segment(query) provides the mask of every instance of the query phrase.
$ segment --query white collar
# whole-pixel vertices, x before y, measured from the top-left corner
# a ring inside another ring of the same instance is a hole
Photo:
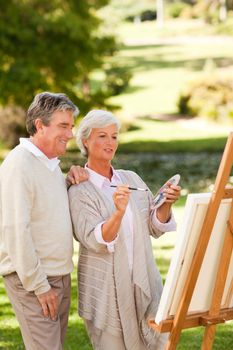
[[[60,161],[57,157],[50,159],[36,146],[31,142],[29,138],[20,138],[20,146],[28,150],[29,151],[39,159],[42,161],[42,162],[49,170],[54,171],[60,162]]]
[[[85,166],[85,168],[89,174],[89,180],[95,185],[99,188],[102,189],[105,184],[109,185],[111,184],[116,185],[122,182],[120,177],[116,171],[113,167],[111,167],[113,175],[112,176],[111,180],[110,180],[106,177],[101,175],[93,170],[87,167],[87,163]]]

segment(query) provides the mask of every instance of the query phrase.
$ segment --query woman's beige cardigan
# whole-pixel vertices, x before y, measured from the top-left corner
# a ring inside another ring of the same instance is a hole
[[[140,335],[146,345],[151,345],[155,346],[158,335],[147,326],[147,319],[155,317],[162,290],[162,284],[160,275],[154,261],[150,236],[159,237],[162,233],[153,227],[150,216],[150,207],[153,195],[149,192],[131,191],[130,200],[134,221],[133,273],[131,277],[128,265],[128,260],[126,248],[121,230],[119,232],[119,237],[115,245],[115,253],[109,253],[105,245],[97,243],[93,232],[97,224],[109,218],[115,210],[113,202],[108,199],[100,189],[93,185],[89,180],[78,185],[72,186],[69,191],[70,207],[75,237],[80,243],[80,254],[78,268],[79,313],[82,318],[92,321],[95,327],[107,331],[116,336],[123,336],[127,350],[140,350],[139,339]],[[138,175],[131,171],[117,170],[123,182],[135,187],[145,187],[145,184]]]

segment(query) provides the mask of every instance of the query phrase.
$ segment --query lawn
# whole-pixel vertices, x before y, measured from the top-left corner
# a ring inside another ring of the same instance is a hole
[[[137,116],[157,115],[162,114],[172,114],[177,113],[177,100],[180,92],[184,87],[186,83],[197,77],[204,72],[215,72],[232,68],[233,60],[233,37],[227,37],[213,36],[214,28],[199,20],[190,21],[178,20],[172,20],[165,22],[164,28],[158,29],[155,22],[130,23],[126,23],[117,28],[117,32],[122,41],[122,45],[120,51],[112,60],[133,74],[133,77],[128,88],[123,94],[111,98],[110,102],[122,107],[118,114],[127,119]]]

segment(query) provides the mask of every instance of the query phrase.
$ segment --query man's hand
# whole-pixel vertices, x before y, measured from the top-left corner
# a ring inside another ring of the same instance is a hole
[[[58,311],[58,296],[54,289],[52,287],[48,292],[37,295],[37,297],[42,307],[43,313],[45,317],[49,318],[49,317],[54,321],[56,320]]]
[[[72,165],[68,173],[66,178],[66,182],[68,186],[68,187],[75,184],[79,184],[79,183],[87,180],[89,176],[88,171],[82,167],[80,166],[76,166]]]

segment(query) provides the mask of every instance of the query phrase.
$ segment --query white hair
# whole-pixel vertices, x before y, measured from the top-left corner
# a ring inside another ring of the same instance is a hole
[[[79,147],[82,154],[83,155],[87,157],[87,150],[83,143],[83,139],[87,139],[90,135],[93,128],[102,128],[112,124],[116,125],[118,132],[120,128],[120,123],[118,119],[110,112],[103,110],[91,110],[91,111],[87,113],[87,115],[83,118],[78,127],[76,135],[76,140],[78,147]]]

